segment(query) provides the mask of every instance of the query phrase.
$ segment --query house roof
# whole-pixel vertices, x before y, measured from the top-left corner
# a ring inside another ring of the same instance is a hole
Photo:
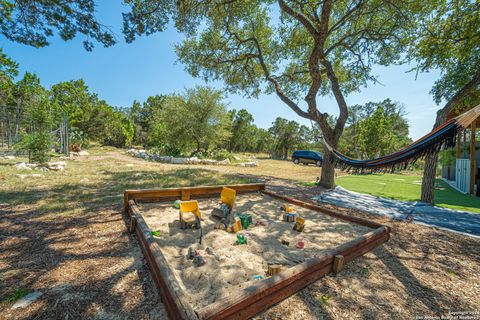
[[[449,120],[453,118],[457,118],[457,122],[466,128],[470,126],[475,120],[476,122],[476,128],[480,128],[480,105],[469,107],[468,107],[460,109],[456,108],[450,112],[450,113],[447,118]]]

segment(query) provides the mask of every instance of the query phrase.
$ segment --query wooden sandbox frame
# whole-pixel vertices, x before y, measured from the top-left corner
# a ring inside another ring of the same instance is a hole
[[[344,265],[387,241],[390,237],[390,227],[372,221],[335,212],[310,203],[274,193],[265,189],[265,184],[239,184],[226,186],[236,190],[237,194],[259,192],[308,209],[346,221],[374,229],[373,230],[348,242],[325,251],[315,257],[281,272],[277,275],[256,282],[252,285],[198,310],[194,310],[177,281],[161,250],[160,246],[154,239],[135,201],[156,202],[170,201],[178,199],[185,200],[215,197],[220,195],[223,186],[206,186],[158,189],[128,190],[124,191],[124,208],[130,219],[130,232],[135,232],[138,238],[164,305],[170,319],[195,320],[232,319],[247,319],[294,294],[329,273],[339,273]]]

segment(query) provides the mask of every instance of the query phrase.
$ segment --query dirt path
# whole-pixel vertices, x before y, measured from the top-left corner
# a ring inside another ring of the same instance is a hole
[[[103,319],[165,319],[165,314],[136,239],[127,232],[121,205],[123,189],[129,188],[165,187],[179,185],[236,183],[245,182],[245,177],[255,176],[268,181],[269,187],[279,192],[307,200],[322,190],[314,187],[301,188],[284,177],[290,175],[304,181],[316,168],[294,166],[290,163],[281,164],[276,179],[274,167],[261,170],[250,168],[167,165],[149,162],[124,155],[114,150],[101,150],[88,157],[69,162],[64,172],[41,173],[43,178],[19,178],[13,161],[0,160],[0,285],[0,319],[78,319],[82,318]],[[479,310],[480,302],[480,255],[478,250],[480,241],[427,227],[371,217],[367,217],[393,226],[392,238],[388,243],[350,264],[337,277],[329,276],[315,283],[261,315],[258,319],[410,319],[420,316],[444,315],[451,311]],[[43,292],[42,296],[27,308],[13,310],[6,298],[20,289]],[[351,214],[366,217],[363,213],[333,208]]]

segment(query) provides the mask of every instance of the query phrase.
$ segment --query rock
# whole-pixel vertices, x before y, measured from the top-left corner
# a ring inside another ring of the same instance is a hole
[[[23,297],[16,302],[11,308],[12,309],[24,308],[28,306],[39,298],[43,294],[40,292],[33,292]]]
[[[192,157],[188,159],[188,164],[198,164],[202,161],[196,157]]]
[[[165,163],[171,163],[172,159],[172,157],[170,156],[158,156],[157,161]]]
[[[79,155],[79,153],[77,152],[71,151],[70,154],[71,157],[78,157]]]
[[[11,155],[6,155],[8,156],[4,156],[4,158],[10,160],[15,159],[15,156]]]
[[[234,159],[238,161],[242,160],[241,159],[241,158],[237,156],[233,156]]]
[[[188,158],[172,158],[171,161],[172,164],[187,164],[189,160]]]
[[[146,159],[148,155],[145,150],[141,150],[137,152],[135,156],[143,159]]]
[[[228,158],[221,161],[218,161],[217,164],[220,165],[230,165],[230,161]]]
[[[218,162],[216,160],[208,159],[202,159],[201,162],[203,164],[210,165],[214,165]]]
[[[15,165],[18,170],[32,170],[32,168],[28,166],[27,165],[25,162],[21,162],[19,163],[18,163]]]
[[[254,161],[250,161],[252,162],[245,162],[237,164],[237,166],[244,167],[256,167],[258,166],[258,162]]]
[[[128,167],[132,167],[135,165],[133,164],[127,164],[124,166]]]
[[[65,168],[66,164],[67,163],[63,161],[59,161],[57,162],[49,162],[46,167],[47,168],[50,170],[59,171],[63,171]]]
[[[85,184],[89,182],[89,179],[87,178],[82,178],[80,181],[80,183]]]
[[[86,156],[90,155],[88,151],[84,150],[80,151],[78,153],[79,156]]]
[[[127,154],[134,155],[138,152],[137,151],[136,149],[130,149],[126,151]]]

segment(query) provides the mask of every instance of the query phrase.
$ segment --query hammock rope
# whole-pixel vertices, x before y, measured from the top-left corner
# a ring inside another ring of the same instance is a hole
[[[347,157],[333,148],[323,138],[323,143],[330,152],[330,156],[329,160],[334,163],[335,167],[347,171],[353,171],[357,173],[390,172],[406,169],[410,164],[414,164],[417,160],[438,152],[443,148],[447,149],[455,146],[457,134],[469,127],[475,121],[480,117],[480,104],[474,108],[453,119],[447,121],[426,135],[399,151],[388,155],[372,159],[364,160],[358,160]]]

